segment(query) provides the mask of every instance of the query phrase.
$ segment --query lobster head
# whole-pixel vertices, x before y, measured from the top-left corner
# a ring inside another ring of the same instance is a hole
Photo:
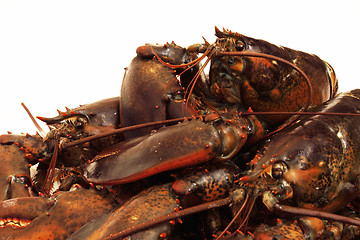
[[[80,107],[72,109],[66,109],[66,112],[62,112],[58,110],[59,115],[52,118],[36,117],[47,124],[56,128],[60,128],[60,125],[68,124],[66,132],[61,135],[71,134],[76,128],[79,136],[72,135],[72,137],[77,138],[81,137],[83,135],[92,135],[96,134],[117,128],[119,124],[119,117],[118,113],[119,101],[119,97],[114,97],[116,98],[111,98],[102,100],[91,104],[81,105]]]
[[[314,116],[310,118],[306,118],[287,128],[270,139],[253,159],[250,163],[251,169],[241,180],[259,189],[259,191],[268,195],[263,194],[263,201],[266,202],[273,197],[272,201],[289,201],[302,208],[333,212],[337,211],[349,202],[356,196],[357,186],[356,168],[353,164],[354,159],[358,159],[358,154],[351,142],[353,137],[344,126],[350,122],[357,121],[355,117],[343,120],[344,116],[333,116],[329,117],[323,116]],[[330,104],[336,102],[339,98],[335,98],[325,106],[329,108],[329,112],[346,111],[352,108],[352,104],[339,106]],[[271,204],[264,203],[270,208]]]
[[[59,115],[53,118],[37,117],[39,119],[49,125],[51,128],[50,132],[46,135],[45,140],[51,144],[55,141],[64,142],[69,142],[116,129],[119,125],[120,119],[118,111],[119,107],[119,101],[118,97],[103,100],[90,104],[83,105],[77,108],[72,109],[68,109],[64,112],[58,111]],[[65,166],[67,161],[70,166],[78,165],[94,157],[100,150],[109,145],[114,144],[118,137],[109,137],[98,140],[79,146],[62,149],[61,155],[62,153]]]
[[[210,68],[210,88],[212,93],[219,101],[234,104],[239,104],[245,109],[251,107],[254,111],[263,112],[274,112],[297,111],[307,104],[312,105],[318,105],[334,96],[337,90],[337,80],[332,67],[317,56],[283,47],[279,47],[266,41],[252,38],[228,30],[221,31],[217,28],[215,28],[217,38],[214,46],[216,50]],[[279,116],[274,115],[263,117],[268,121],[276,123],[284,121],[287,116]],[[309,83],[294,67],[294,65],[302,70],[309,77]],[[233,52],[233,55],[215,54],[220,53]],[[251,53],[257,53],[259,56],[251,56]],[[274,56],[273,59],[262,55]],[[283,61],[273,60],[280,57]]]

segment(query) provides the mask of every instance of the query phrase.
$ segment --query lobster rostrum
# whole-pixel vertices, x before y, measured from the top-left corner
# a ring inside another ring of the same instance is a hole
[[[250,108],[259,111],[303,111],[309,106],[318,105],[334,96],[337,89],[337,80],[330,65],[315,56],[286,48],[278,47],[262,40],[256,40],[236,33],[222,32],[216,28],[216,34],[218,38],[214,44],[209,43],[192,45],[187,50],[172,43],[161,46],[144,45],[137,49],[137,55],[127,69],[123,82],[120,100],[121,126],[126,127],[137,124],[189,116],[204,116],[202,120],[194,120],[161,129],[152,132],[152,127],[124,134],[127,140],[105,150],[83,167],[84,176],[88,181],[99,184],[120,184],[138,180],[161,172],[194,165],[212,160],[228,160],[235,156],[244,145],[256,142],[282,122],[289,116],[273,117],[268,115],[261,118],[254,116],[247,117],[239,116],[239,112],[246,111]],[[209,79],[204,75],[202,68],[211,61]],[[208,58],[204,66],[199,63],[206,55]],[[267,87],[259,85],[258,81],[269,82]],[[198,53],[204,53],[200,58],[196,58]]]

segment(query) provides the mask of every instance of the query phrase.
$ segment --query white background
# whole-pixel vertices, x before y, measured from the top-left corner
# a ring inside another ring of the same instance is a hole
[[[0,0],[0,134],[10,130],[15,133],[26,132],[33,134],[36,130],[20,104],[24,101],[35,116],[57,116],[56,109],[65,110],[64,106],[72,107],[102,99],[119,95],[124,69],[135,55],[136,47],[148,43],[162,43],[173,41],[182,46],[202,42],[202,35],[210,42],[215,41],[214,26],[224,27],[249,36],[266,40],[270,42],[315,54],[327,61],[334,67],[338,77],[341,91],[345,91],[360,87],[359,78],[360,60],[360,0],[324,1],[317,0],[289,1],[224,1],[134,1],[94,1],[90,0],[34,1],[13,0],[9,1]]]

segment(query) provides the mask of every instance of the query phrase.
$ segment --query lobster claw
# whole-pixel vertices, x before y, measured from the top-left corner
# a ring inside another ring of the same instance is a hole
[[[138,57],[134,58],[128,67],[122,83],[120,98],[120,104],[121,126],[125,127],[133,125],[181,117],[196,116],[197,112],[190,106],[187,106],[183,100],[183,88],[176,80],[176,75],[174,70],[153,58],[153,50],[167,62],[179,64],[181,59],[177,59],[172,60],[172,55],[167,57],[168,48],[173,49],[169,52],[184,52],[185,56],[181,55],[186,59],[190,58],[185,50],[170,43],[168,47],[162,46],[145,46],[137,48]],[[127,132],[123,135],[128,138],[138,137],[151,132],[151,128],[144,128],[137,131]],[[186,72],[182,75],[192,74],[194,74]]]
[[[214,157],[216,152],[221,143],[216,137],[218,135],[214,128],[200,121],[192,121],[185,123],[160,129],[155,133],[121,142],[102,152],[90,163],[85,164],[83,168],[85,178],[91,182],[102,184],[120,184],[135,181],[165,171],[196,164],[207,161]]]
[[[65,239],[86,223],[108,212],[115,207],[113,200],[110,194],[105,194],[96,190],[89,190],[80,188],[73,191],[61,193],[50,198],[42,197],[31,197],[12,199],[4,201],[0,206],[0,219],[6,219],[5,225],[9,225],[13,227],[4,226],[0,228],[0,234],[3,239]],[[17,227],[14,222],[19,222]]]
[[[229,121],[215,120],[215,122],[205,123],[200,120],[193,120],[172,126],[168,127],[164,127],[151,134],[121,142],[102,152],[97,156],[90,163],[86,163],[83,167],[83,174],[88,181],[98,184],[108,185],[121,184],[135,181],[163,172],[194,165],[206,162],[212,159],[221,161],[226,160],[234,156],[246,142],[248,136],[246,127],[242,127],[246,120],[239,118],[240,122],[236,121]]]
[[[154,186],[141,192],[133,197],[122,206],[92,221],[85,225],[79,230],[72,235],[69,239],[73,240],[78,239],[106,239],[111,236],[114,237],[117,233],[121,233],[138,225],[144,224],[156,218],[173,212],[179,210],[179,203],[175,196],[170,190],[171,189],[170,184],[165,184],[163,185]],[[174,222],[173,224],[168,221],[131,235],[131,239],[160,239],[167,237],[172,231]],[[122,239],[122,237],[118,237],[118,239]]]

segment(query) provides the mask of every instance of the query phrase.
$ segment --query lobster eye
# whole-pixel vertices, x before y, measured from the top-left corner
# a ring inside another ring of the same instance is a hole
[[[280,179],[283,175],[283,174],[287,169],[287,167],[284,162],[275,162],[272,166],[272,177],[275,179]]]
[[[26,185],[30,187],[33,185],[32,181],[28,176],[22,175],[17,175],[13,177],[16,182]]]
[[[235,44],[236,44],[235,47],[237,51],[243,51],[245,47],[244,43],[241,41],[237,40]]]
[[[74,122],[74,126],[79,129],[80,128],[84,127],[87,122],[87,119],[83,117],[78,117]]]

